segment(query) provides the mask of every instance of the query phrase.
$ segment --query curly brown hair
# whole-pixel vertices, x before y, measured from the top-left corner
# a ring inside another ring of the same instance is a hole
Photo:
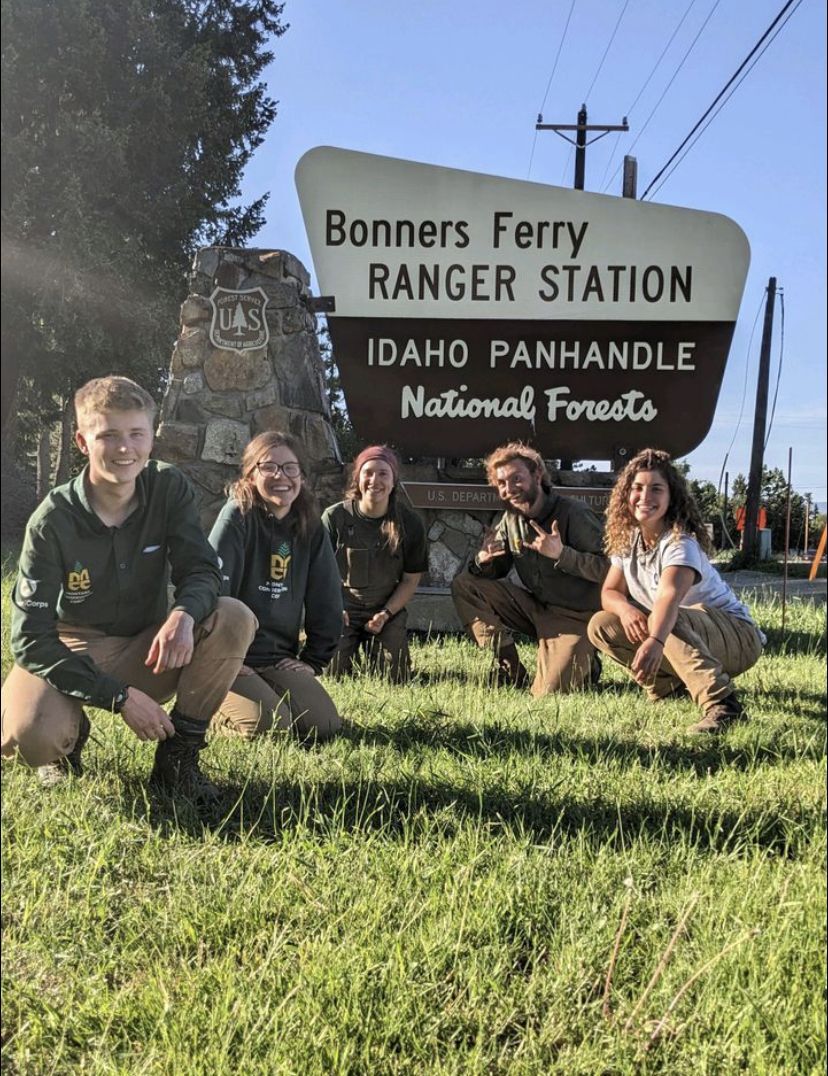
[[[629,507],[629,496],[636,474],[643,471],[657,471],[667,483],[669,492],[669,503],[665,519],[666,526],[671,528],[675,536],[684,535],[694,536],[706,554],[712,553],[712,543],[698,507],[685,477],[677,468],[667,452],[650,448],[641,451],[631,459],[620,474],[612,491],[606,513],[604,544],[607,555],[625,556],[630,553],[638,528]]]
[[[254,473],[257,465],[268,452],[277,447],[285,447],[294,454],[301,467],[302,483],[300,491],[290,508],[286,521],[300,538],[307,538],[318,521],[315,499],[307,487],[304,480],[308,472],[303,449],[299,441],[291,435],[280,431],[266,431],[252,439],[245,448],[240,465],[240,477],[230,484],[227,489],[228,495],[235,500],[243,514],[247,514],[255,506],[264,507],[255,485]]]
[[[545,493],[549,493],[552,488],[551,479],[544,461],[539,452],[522,442],[517,441],[504,444],[497,448],[484,459],[484,464],[487,480],[491,486],[496,486],[496,470],[515,460],[520,460],[525,463],[534,477],[539,481]]]

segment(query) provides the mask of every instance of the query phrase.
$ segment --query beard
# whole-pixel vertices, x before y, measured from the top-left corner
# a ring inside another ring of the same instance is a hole
[[[540,483],[533,480],[530,486],[513,495],[507,503],[507,511],[525,516],[538,498],[541,491]]]

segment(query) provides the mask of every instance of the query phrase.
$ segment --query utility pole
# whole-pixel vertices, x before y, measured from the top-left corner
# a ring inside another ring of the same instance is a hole
[[[542,114],[537,117],[536,130],[552,130],[566,141],[575,146],[575,160],[574,189],[584,190],[585,176],[586,147],[612,131],[629,132],[629,127],[625,116],[620,125],[605,125],[587,124],[587,106],[583,104],[577,116],[577,124],[544,124]],[[587,132],[600,131],[596,137],[587,140]],[[576,131],[575,140],[562,133],[566,131]]]
[[[621,125],[605,125],[587,124],[587,106],[583,103],[577,115],[577,124],[544,124],[542,115],[538,115],[536,131],[551,130],[575,147],[574,189],[585,190],[585,177],[586,147],[612,131],[629,132],[627,117],[623,117]],[[561,470],[571,470],[574,461],[567,459],[560,459]],[[575,140],[561,132],[576,131]],[[587,132],[601,132],[587,141]]]
[[[768,284],[757,386],[751,460],[745,510],[745,522],[743,536],[743,551],[747,559],[755,558],[758,548],[758,536],[757,529],[760,501],[767,412],[773,318],[776,294],[776,277],[770,277]]]
[[[807,560],[809,544],[809,530],[811,506],[811,494],[807,493],[805,498],[806,502],[805,510],[804,533],[804,541],[803,548],[804,556]]]

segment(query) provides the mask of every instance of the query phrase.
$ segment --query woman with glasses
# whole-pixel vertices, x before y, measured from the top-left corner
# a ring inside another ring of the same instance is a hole
[[[342,578],[345,609],[345,629],[330,670],[333,675],[349,673],[359,649],[364,647],[369,664],[398,684],[410,677],[410,661],[406,629],[406,605],[416,590],[422,574],[428,568],[426,534],[420,518],[398,498],[400,459],[385,445],[373,445],[363,450],[355,459],[345,500],[326,509],[321,520],[330,537]]]
[[[231,485],[228,500],[208,537],[220,558],[223,592],[244,602],[258,618],[258,629],[240,673],[213,721],[214,728],[250,739],[274,727],[293,730],[303,739],[328,739],[339,731],[342,722],[333,702],[317,679],[335,653],[342,628],[341,586],[336,561],[305,484],[301,447],[291,435],[268,431],[251,440],[243,454],[240,478]],[[304,638],[300,643],[300,629],[304,624]]]

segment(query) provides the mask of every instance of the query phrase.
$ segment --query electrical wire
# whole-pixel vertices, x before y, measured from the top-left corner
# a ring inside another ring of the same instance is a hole
[[[553,64],[552,70],[547,83],[546,89],[541,106],[539,110],[539,116],[542,115],[557,67],[575,5],[576,0],[572,0]],[[531,172],[537,140],[538,132],[536,127],[534,135],[527,172],[527,180]]]
[[[647,195],[660,179],[696,133],[725,94],[740,75],[747,65],[791,7],[795,4],[791,16],[802,0],[788,0],[783,7],[740,65],[716,97],[685,138],[650,183],[642,195],[641,200],[646,199]]]
[[[751,331],[745,355],[745,373],[742,396],[738,418],[734,433],[725,455],[719,480],[718,493],[720,493],[723,478],[729,455],[733,447],[741,425],[747,395],[750,353],[757,324],[765,302],[765,291],[763,291]]]
[[[777,29],[748,67],[722,100],[716,109],[692,140],[652,192],[653,196],[662,188],[725,106],[736,91],[753,69],[795,12],[802,0],[797,0],[796,5],[783,22]]]
[[[780,306],[780,345],[776,381],[770,418],[763,448],[766,452],[769,441],[774,420],[780,384],[783,361],[784,349],[785,315],[784,294],[782,289],[778,289],[777,294],[779,298]]]
[[[624,3],[602,57],[588,90],[582,97],[582,101],[587,102],[592,91],[596,83],[625,13],[629,4],[630,0],[624,0]]]
[[[643,135],[653,117],[660,107],[671,87],[696,45],[716,10],[722,0],[714,0],[713,4],[697,33],[688,47],[641,128],[629,147],[630,154]],[[622,166],[619,164],[607,184],[607,188],[613,182]]]
[[[691,0],[665,46],[638,92],[632,104],[626,111],[625,116],[630,117],[657,70],[697,0]],[[608,159],[604,172],[600,181],[599,186],[604,183],[620,143],[621,132],[616,135],[612,151]],[[618,168],[611,178],[614,179]],[[605,192],[609,184],[603,188]]]

